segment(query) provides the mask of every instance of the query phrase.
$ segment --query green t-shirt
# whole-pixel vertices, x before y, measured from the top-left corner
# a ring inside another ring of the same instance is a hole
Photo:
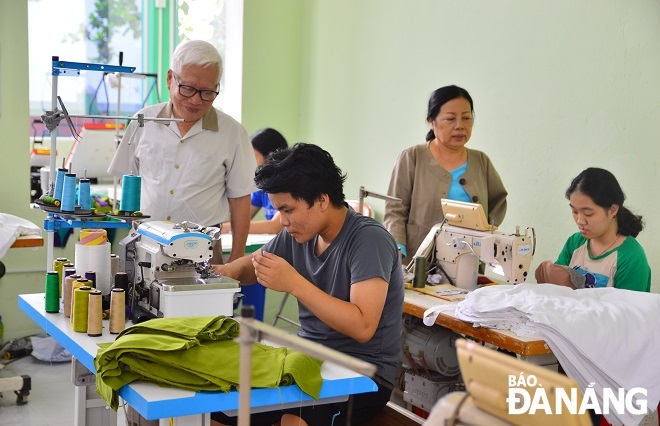
[[[634,237],[628,235],[621,245],[596,257],[591,256],[588,249],[589,241],[579,233],[575,233],[567,241],[555,264],[569,266],[586,276],[585,287],[591,288],[596,287],[612,287],[639,291],[650,292],[651,272],[644,250]]]

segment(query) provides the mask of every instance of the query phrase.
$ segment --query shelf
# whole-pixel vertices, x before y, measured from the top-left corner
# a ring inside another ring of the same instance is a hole
[[[83,217],[75,218],[62,218],[56,215],[49,215],[49,218],[44,219],[44,231],[54,231],[59,229],[78,228],[91,228],[100,229],[123,228],[130,228],[132,221],[130,220],[120,220],[107,217],[95,218],[89,218],[87,219]],[[137,217],[134,219],[141,219]]]
[[[40,247],[44,245],[44,241],[42,237],[38,235],[23,235],[18,237],[14,243],[12,244],[11,248],[21,248]]]

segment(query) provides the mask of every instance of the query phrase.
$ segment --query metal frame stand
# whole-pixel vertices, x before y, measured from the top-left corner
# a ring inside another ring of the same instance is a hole
[[[283,320],[297,327],[301,327],[300,323],[286,317],[281,314],[283,310],[289,296],[289,293],[285,293],[282,298],[282,299],[278,308],[271,324],[274,328],[278,320]]]
[[[369,377],[373,377],[376,371],[376,366],[372,364],[347,355],[322,345],[290,334],[282,330],[277,329],[254,319],[254,309],[250,305],[242,307],[241,316],[236,319],[240,324],[239,336],[236,340],[240,345],[239,390],[238,426],[249,426],[250,422],[251,378],[251,358],[252,344],[265,339],[269,341],[307,354],[320,359],[332,362]]]
[[[78,76],[82,70],[131,73],[135,71],[135,67],[131,67],[83,63],[60,61],[58,56],[52,56],[52,91],[51,104],[52,112],[56,111],[58,99],[58,80],[59,76]],[[45,228],[52,229],[48,231],[47,252],[47,271],[53,263],[54,253],[54,223],[56,219],[53,215],[49,214],[46,220]],[[51,131],[50,154],[50,180],[54,186],[54,178],[57,174],[56,155],[56,150],[57,132],[55,128]]]
[[[365,189],[364,186],[360,186],[359,193],[359,212],[363,211],[364,202],[364,198],[370,196],[387,201],[401,202],[401,199],[394,197],[373,192]]]
[[[71,370],[71,380],[75,387],[74,406],[74,424],[78,426],[88,425],[109,426],[115,426],[117,423],[117,413],[109,408],[104,400],[95,393],[96,382],[96,376],[73,356]]]
[[[97,64],[60,61],[58,56],[52,56],[52,111],[48,111],[42,118],[43,121],[57,126],[62,118],[66,119],[71,126],[70,118],[91,118],[107,120],[138,120],[140,128],[144,125],[144,121],[183,121],[183,119],[169,118],[148,118],[140,114],[132,117],[124,116],[74,115],[68,114],[60,100],[63,111],[61,116],[56,115],[58,100],[58,76],[79,76],[81,70],[129,74],[135,72],[135,67],[118,66]],[[61,216],[49,213],[45,220],[44,227],[48,232],[47,253],[47,269],[52,266],[54,255],[54,231],[57,227],[56,222],[62,220]],[[50,163],[50,186],[55,186],[53,180],[57,173],[56,158],[56,127],[51,130]],[[104,221],[95,226],[89,224],[93,222],[86,222],[85,226],[98,228],[129,227],[125,225],[117,226],[109,222]],[[122,99],[118,99],[119,106]],[[133,132],[134,136],[138,129]]]

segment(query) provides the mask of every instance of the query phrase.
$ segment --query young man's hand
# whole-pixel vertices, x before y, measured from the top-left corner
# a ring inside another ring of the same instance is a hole
[[[252,254],[252,262],[258,282],[266,287],[276,291],[291,293],[295,290],[296,284],[302,277],[287,261],[275,254],[258,250]]]

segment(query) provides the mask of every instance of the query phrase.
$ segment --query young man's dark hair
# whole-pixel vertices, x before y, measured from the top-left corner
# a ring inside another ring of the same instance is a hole
[[[255,179],[256,186],[268,193],[290,193],[294,199],[303,200],[311,207],[321,194],[327,194],[332,204],[338,207],[344,205],[345,197],[343,191],[343,186],[346,176],[336,165],[332,157],[328,152],[313,144],[297,143],[291,148],[274,152],[268,157],[263,165],[257,169]]]

